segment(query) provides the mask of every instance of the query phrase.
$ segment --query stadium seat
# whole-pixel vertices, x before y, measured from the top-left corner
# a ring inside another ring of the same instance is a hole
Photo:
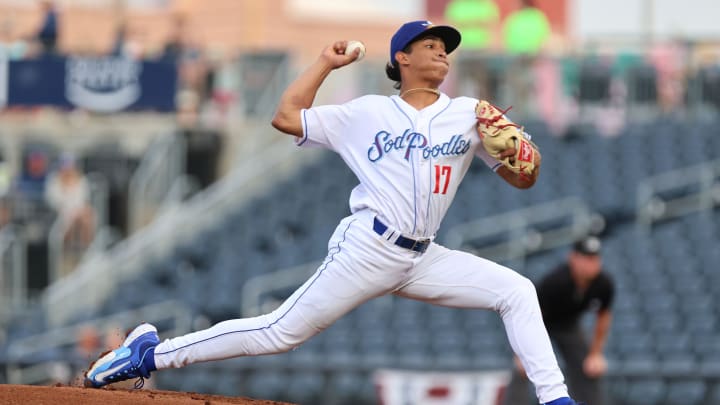
[[[706,391],[706,385],[701,381],[678,381],[669,383],[668,386],[666,405],[686,405],[691,404],[704,405],[704,399]]]
[[[629,405],[661,405],[664,401],[667,390],[666,385],[662,380],[649,378],[651,379],[642,379],[631,383],[626,391],[625,403]]]
[[[643,351],[627,352],[622,360],[618,362],[617,369],[630,376],[636,377],[637,376],[644,376],[657,372],[659,361],[654,353],[652,353],[648,350]]]
[[[691,353],[676,352],[674,353],[663,353],[659,355],[664,359],[659,364],[658,371],[663,374],[677,378],[691,375],[698,368],[698,364],[694,357]]]
[[[609,67],[598,61],[594,63],[587,62],[582,64],[579,71],[579,83],[578,87],[579,99],[580,103],[603,103],[607,101],[609,97],[611,74]]]
[[[432,352],[442,356],[445,355],[449,356],[453,354],[459,354],[466,353],[468,347],[466,337],[459,329],[431,329],[434,331],[430,333],[430,348]]]
[[[389,328],[368,328],[359,330],[358,343],[358,350],[364,355],[381,355],[389,353],[392,350],[389,341],[391,338]]]
[[[629,68],[626,73],[626,80],[628,83],[628,98],[630,103],[637,104],[654,104],[657,100],[657,72],[651,65],[639,64]]]
[[[301,403],[320,403],[322,400],[322,394],[324,393],[325,385],[324,377],[321,373],[305,371],[301,373],[295,373],[287,381],[287,389],[286,398],[291,398],[294,402]]]
[[[245,392],[240,394],[255,398],[260,398],[277,401],[281,400],[288,386],[288,380],[285,373],[274,371],[258,371],[250,375],[247,381],[244,382]]]
[[[720,339],[718,339],[718,329],[717,329],[703,333],[695,333],[691,335],[692,344],[692,348],[700,359],[713,359],[720,360]]]

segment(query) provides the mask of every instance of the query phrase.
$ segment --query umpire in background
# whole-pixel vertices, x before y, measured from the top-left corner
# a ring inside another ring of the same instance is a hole
[[[543,277],[538,284],[537,291],[544,321],[550,336],[565,364],[565,374],[571,396],[590,405],[605,405],[604,395],[600,382],[607,369],[607,364],[603,350],[610,328],[612,315],[610,310],[614,294],[613,280],[602,270],[601,249],[601,241],[593,235],[576,242],[569,254],[567,261]],[[515,359],[515,368],[505,394],[504,405],[521,405],[528,404],[528,380],[519,362]],[[581,316],[589,310],[597,313],[592,338],[588,343],[580,324]]]

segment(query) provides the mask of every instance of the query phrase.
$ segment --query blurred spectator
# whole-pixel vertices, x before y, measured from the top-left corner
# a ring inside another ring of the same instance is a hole
[[[148,57],[148,51],[146,48],[143,38],[144,31],[137,25],[133,26],[129,24],[126,18],[122,18],[120,22],[116,25],[115,35],[111,52],[111,56],[117,56],[137,60],[141,60]]]
[[[59,170],[52,174],[48,180],[45,192],[46,202],[57,212],[59,219],[65,222],[67,229],[65,236],[66,242],[79,242],[81,247],[88,247],[94,235],[94,214],[90,202],[90,190],[88,181],[83,174],[77,167],[73,158],[65,155],[61,160]]]
[[[206,75],[205,86],[210,102],[208,108],[206,121],[208,126],[215,128],[223,128],[227,125],[231,109],[237,101],[236,92],[239,85],[239,78],[237,72],[237,67],[220,49],[216,49],[208,53],[208,67]]]
[[[3,196],[7,194],[11,186],[11,173],[10,166],[6,160],[5,155],[0,148],[0,196]]]
[[[576,242],[565,263],[549,273],[540,281],[537,291],[544,321],[551,339],[565,361],[565,374],[570,392],[572,396],[592,405],[601,405],[605,403],[601,385],[601,378],[607,370],[607,363],[603,351],[611,323],[611,306],[614,294],[614,282],[602,269],[602,261],[600,256],[601,244],[599,239],[591,236]],[[504,401],[505,405],[521,405],[529,403],[529,384],[523,368],[516,357],[512,378],[506,390]],[[580,323],[583,313],[593,310],[596,314],[593,338],[588,346]]]
[[[172,18],[172,23],[171,32],[169,37],[165,44],[162,55],[162,58],[166,60],[178,62],[184,55],[186,41],[185,37],[186,19],[183,14],[175,14]]]
[[[77,340],[73,355],[77,359],[78,364],[85,365],[96,356],[101,350],[101,337],[99,332],[93,325],[87,325],[80,328],[77,333]]]
[[[546,16],[543,11],[536,7],[534,0],[521,0],[519,9],[509,14],[505,20],[503,26],[503,35],[505,50],[510,53],[516,55],[537,55],[550,37],[551,32],[550,25]]]
[[[176,99],[176,121],[181,130],[189,130],[198,127],[200,124],[200,101],[197,93],[189,89],[181,89],[177,92]]]
[[[74,385],[74,383],[83,381],[83,375],[84,371],[87,367],[88,362],[99,354],[101,350],[101,339],[99,331],[93,326],[88,324],[80,327],[76,332],[75,343],[69,356],[66,364],[62,364],[67,370],[67,377],[63,380],[56,378],[60,383]]]
[[[531,105],[531,100],[535,100],[534,94],[536,78],[534,69],[537,56],[549,38],[551,33],[549,22],[543,11],[536,7],[533,0],[521,0],[518,9],[509,14],[503,23],[503,36],[504,48],[513,58],[506,76],[510,90],[509,101],[514,107],[514,114],[526,115],[535,112],[536,106]]]
[[[185,15],[181,13],[175,13],[172,18],[172,26],[170,35],[165,44],[161,57],[162,60],[170,62],[176,63],[178,67],[179,79],[179,94],[182,93],[182,98],[189,99],[188,93],[195,93],[198,112],[202,108],[204,103],[210,98],[210,90],[208,87],[208,64],[204,57],[202,49],[191,36],[187,24],[187,19]]]
[[[126,22],[123,21],[116,26],[115,35],[111,52],[111,56],[128,56],[126,52],[126,45],[128,41],[128,30]]]
[[[12,214],[11,205],[9,199],[5,196],[0,196],[0,231],[5,226],[9,224],[12,220]]]
[[[200,118],[200,100],[195,92],[186,89],[178,92],[176,118],[179,134],[184,140],[186,144],[185,169],[187,174],[196,182],[200,189],[204,189],[218,179],[219,163],[222,146],[222,137],[219,131],[211,127],[204,125]]]
[[[40,2],[43,14],[43,21],[36,35],[36,40],[41,44],[43,53],[46,54],[56,54],[59,28],[59,15],[54,1],[50,0],[44,0]]]
[[[11,222],[12,218],[11,204],[9,200],[8,192],[10,191],[11,181],[11,175],[9,166],[5,160],[2,150],[0,150],[0,229]]]
[[[566,83],[564,79],[563,64],[552,57],[541,56],[537,59],[533,70],[536,78],[534,85],[537,103],[537,111],[539,115],[547,125],[553,135],[558,136],[568,135],[568,129],[579,120],[579,109],[578,102],[570,85]]]
[[[43,151],[36,150],[29,152],[24,161],[24,166],[19,177],[13,189],[23,197],[35,200],[41,200],[43,196],[49,167],[49,156]]]
[[[14,30],[12,19],[6,19],[0,26],[0,53],[2,54],[10,60],[19,60],[25,57],[28,52],[28,43],[16,35],[13,30]]]
[[[669,41],[653,46],[650,52],[650,58],[658,74],[657,81],[657,90],[659,106],[662,112],[667,113],[676,110],[682,106],[685,100],[685,84],[687,80],[687,73],[690,56],[686,45],[680,41]]]
[[[445,18],[462,33],[463,49],[478,49],[489,48],[495,45],[499,22],[500,15],[498,7],[493,0],[452,0],[447,6],[445,13]]]

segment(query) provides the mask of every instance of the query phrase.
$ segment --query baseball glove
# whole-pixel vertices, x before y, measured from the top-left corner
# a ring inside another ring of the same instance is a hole
[[[477,119],[477,131],[485,150],[493,157],[497,159],[506,167],[513,172],[522,175],[530,175],[535,168],[535,159],[538,152],[537,146],[526,137],[523,128],[509,120],[505,115],[509,108],[503,111],[482,99],[477,105],[475,111]],[[511,148],[515,150],[514,155],[501,157],[501,153]]]

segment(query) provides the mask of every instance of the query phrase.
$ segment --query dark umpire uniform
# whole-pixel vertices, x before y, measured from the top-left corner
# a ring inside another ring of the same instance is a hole
[[[600,378],[608,368],[602,351],[610,328],[611,316],[610,309],[614,294],[614,285],[612,280],[602,269],[600,254],[601,242],[596,237],[588,237],[575,243],[567,261],[543,277],[537,285],[538,296],[545,324],[550,337],[564,362],[565,374],[571,396],[592,405],[604,405],[604,397],[600,384]],[[528,403],[528,380],[519,363],[505,392],[505,405],[522,405]],[[597,314],[592,339],[588,342],[580,323],[583,314],[589,310]]]

